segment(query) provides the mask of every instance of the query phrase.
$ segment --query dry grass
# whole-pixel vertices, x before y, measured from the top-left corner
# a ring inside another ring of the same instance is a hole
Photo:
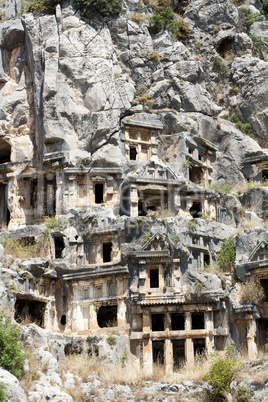
[[[117,384],[135,386],[143,386],[147,380],[148,381],[170,383],[179,383],[188,380],[199,382],[201,382],[204,376],[209,371],[209,361],[203,356],[196,357],[194,365],[185,364],[176,372],[166,372],[163,365],[155,364],[154,365],[152,374],[145,373],[147,372],[138,366],[137,360],[129,358],[120,360],[114,363],[113,362],[101,361],[95,356],[90,357],[86,354],[80,355],[70,355],[64,365],[64,369],[69,371],[81,377],[82,381],[86,381],[89,375],[97,375],[100,379],[103,387],[109,387],[113,384]]]
[[[30,359],[29,360],[29,369],[20,380],[20,385],[25,391],[27,393],[29,392],[34,382],[40,379],[41,373],[40,369],[41,371],[40,363],[36,358],[35,356],[31,355]]]
[[[82,378],[82,381],[86,381],[89,375],[100,375],[102,367],[102,364],[101,364],[99,359],[94,355],[91,357],[87,356],[89,355],[85,353],[83,354],[79,355],[73,354],[75,355],[69,355],[66,360],[62,362],[62,367],[65,371],[69,371],[75,375],[76,375]]]
[[[2,241],[5,255],[11,255],[13,262],[16,258],[23,259],[34,258],[38,257],[42,257],[46,258],[49,254],[50,252],[50,248],[49,241],[47,241],[41,242],[37,244],[33,244],[25,245],[19,241],[8,238],[3,240]]]
[[[147,18],[146,16],[140,13],[136,12],[132,13],[134,14],[128,15],[128,17],[129,19],[134,22],[139,23],[140,23],[146,20]]]

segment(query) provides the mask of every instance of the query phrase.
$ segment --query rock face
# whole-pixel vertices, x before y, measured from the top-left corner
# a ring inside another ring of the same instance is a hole
[[[47,374],[28,393],[29,400],[73,400],[64,389],[57,358],[62,360],[66,354],[79,353],[86,348],[116,361],[126,351],[150,373],[159,359],[169,371],[184,361],[192,362],[197,353],[224,349],[227,340],[233,341],[240,350],[247,346],[249,357],[253,359],[266,342],[265,335],[268,328],[268,263],[267,196],[268,160],[267,141],[267,23],[265,15],[245,30],[241,12],[231,1],[191,1],[184,10],[174,0],[173,9],[181,14],[191,30],[191,35],[180,42],[167,31],[155,33],[150,17],[154,11],[133,0],[124,3],[124,14],[104,21],[97,18],[85,22],[71,4],[58,5],[53,15],[23,13],[19,17],[20,3],[7,1],[3,6],[0,23],[0,234],[4,248],[0,244],[0,298],[18,324],[33,323],[23,327],[23,342],[30,344],[34,338],[39,347],[35,355],[42,366],[48,361]],[[236,253],[236,283],[232,283],[231,272],[223,273],[218,261],[225,240],[232,237]],[[244,290],[253,285],[264,290],[265,297],[256,301]],[[262,38],[261,49],[256,47],[256,36]],[[56,386],[49,386],[53,372]],[[91,395],[86,385],[83,395]],[[68,383],[76,380],[68,374]]]

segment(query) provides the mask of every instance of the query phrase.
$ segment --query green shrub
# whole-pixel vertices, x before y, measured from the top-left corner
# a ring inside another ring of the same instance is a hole
[[[119,15],[122,11],[122,0],[75,0],[75,4],[80,11],[82,17],[89,18],[96,16],[106,17],[111,17]],[[23,11],[32,12],[50,13],[54,13],[57,4],[62,2],[58,0],[28,0],[25,6]]]
[[[262,0],[262,11],[264,14],[268,14],[268,0]]]
[[[240,8],[238,11],[239,13],[240,27],[242,31],[249,32],[249,30],[252,24],[254,23],[262,20],[262,16],[258,13],[254,13],[249,9],[244,8]]]
[[[264,52],[266,47],[266,46],[261,37],[256,35],[250,35],[252,42],[253,46],[252,51],[253,56],[258,57],[262,57],[263,50]]]
[[[14,375],[18,377],[23,374],[23,368],[25,360],[28,356],[22,350],[22,345],[19,341],[20,334],[18,328],[7,319],[4,318],[2,313],[0,316],[0,366]]]
[[[264,299],[265,295],[263,288],[257,281],[252,278],[252,279],[248,281],[244,284],[242,284],[242,300],[245,302],[249,301],[250,303],[254,304],[258,304]]]
[[[211,388],[207,392],[209,401],[213,402],[217,402],[225,400],[225,395],[229,388],[231,382],[235,373],[241,369],[241,365],[236,359],[234,351],[234,347],[229,345],[226,349],[224,357],[219,357],[218,353],[213,354],[211,358],[212,360],[212,365],[208,374],[203,378],[207,381]]]
[[[232,114],[231,117],[227,117],[226,120],[233,122],[237,128],[245,134],[252,138],[255,138],[255,136],[253,132],[253,128],[251,124],[252,123],[243,123],[240,119],[236,114]]]
[[[229,185],[225,183],[216,183],[209,186],[209,189],[216,192],[220,194],[230,194],[232,191],[232,186]]]
[[[229,71],[228,67],[225,64],[221,58],[217,56],[215,56],[213,60],[213,67],[216,69],[218,73],[223,75]]]
[[[174,40],[180,40],[187,39],[191,34],[189,26],[182,18],[177,16],[173,11],[171,6],[171,2],[168,0],[159,0],[156,7],[154,9],[154,14],[151,18],[152,24],[153,22],[153,27],[156,32],[159,32],[166,29],[170,32]]]
[[[228,238],[224,239],[223,244],[222,242],[221,248],[217,256],[217,260],[220,267],[224,272],[233,272],[234,270],[235,261],[236,255],[235,247],[231,236]]]
[[[106,340],[107,342],[111,347],[115,345],[116,344],[116,340],[114,336],[109,336],[109,338],[108,336]]]
[[[111,17],[118,16],[122,11],[122,0],[75,0],[75,3],[80,11],[82,16],[88,18],[95,17],[93,16]]]
[[[28,0],[23,4],[22,9],[23,7],[23,12],[29,12],[36,13],[34,12],[41,13],[46,13],[51,14],[55,12],[55,7],[56,9],[57,4],[61,3],[61,1],[55,0]]]
[[[7,402],[9,399],[9,397],[6,392],[7,386],[2,382],[0,382],[0,402]]]
[[[250,402],[250,399],[251,401],[253,394],[254,396],[254,391],[250,391],[246,386],[242,385],[238,385],[238,386],[235,393],[236,394],[236,398],[237,402]]]

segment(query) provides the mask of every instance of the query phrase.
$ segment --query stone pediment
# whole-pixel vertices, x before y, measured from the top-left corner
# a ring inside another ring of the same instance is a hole
[[[152,180],[158,179],[169,180],[177,181],[181,179],[177,175],[170,167],[165,164],[156,156],[152,156],[147,162],[147,163],[139,168],[138,168],[136,172],[129,175],[133,178],[140,178]]]
[[[255,247],[251,254],[249,258],[249,262],[256,262],[266,260],[268,260],[268,242],[264,241],[262,241]]]
[[[158,233],[157,233],[151,237],[145,244],[142,249],[142,251],[152,252],[159,251],[165,251],[165,250],[169,251],[170,247],[170,243],[167,237],[162,235]]]

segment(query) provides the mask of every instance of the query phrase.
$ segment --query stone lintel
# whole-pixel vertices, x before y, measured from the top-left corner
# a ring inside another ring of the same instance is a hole
[[[85,266],[85,271],[77,273],[67,274],[63,275],[63,279],[66,281],[71,280],[76,280],[89,278],[106,276],[109,275],[117,275],[124,274],[124,276],[128,274],[128,268],[126,267],[118,267],[106,268],[99,266],[93,271],[87,272],[87,268]]]

